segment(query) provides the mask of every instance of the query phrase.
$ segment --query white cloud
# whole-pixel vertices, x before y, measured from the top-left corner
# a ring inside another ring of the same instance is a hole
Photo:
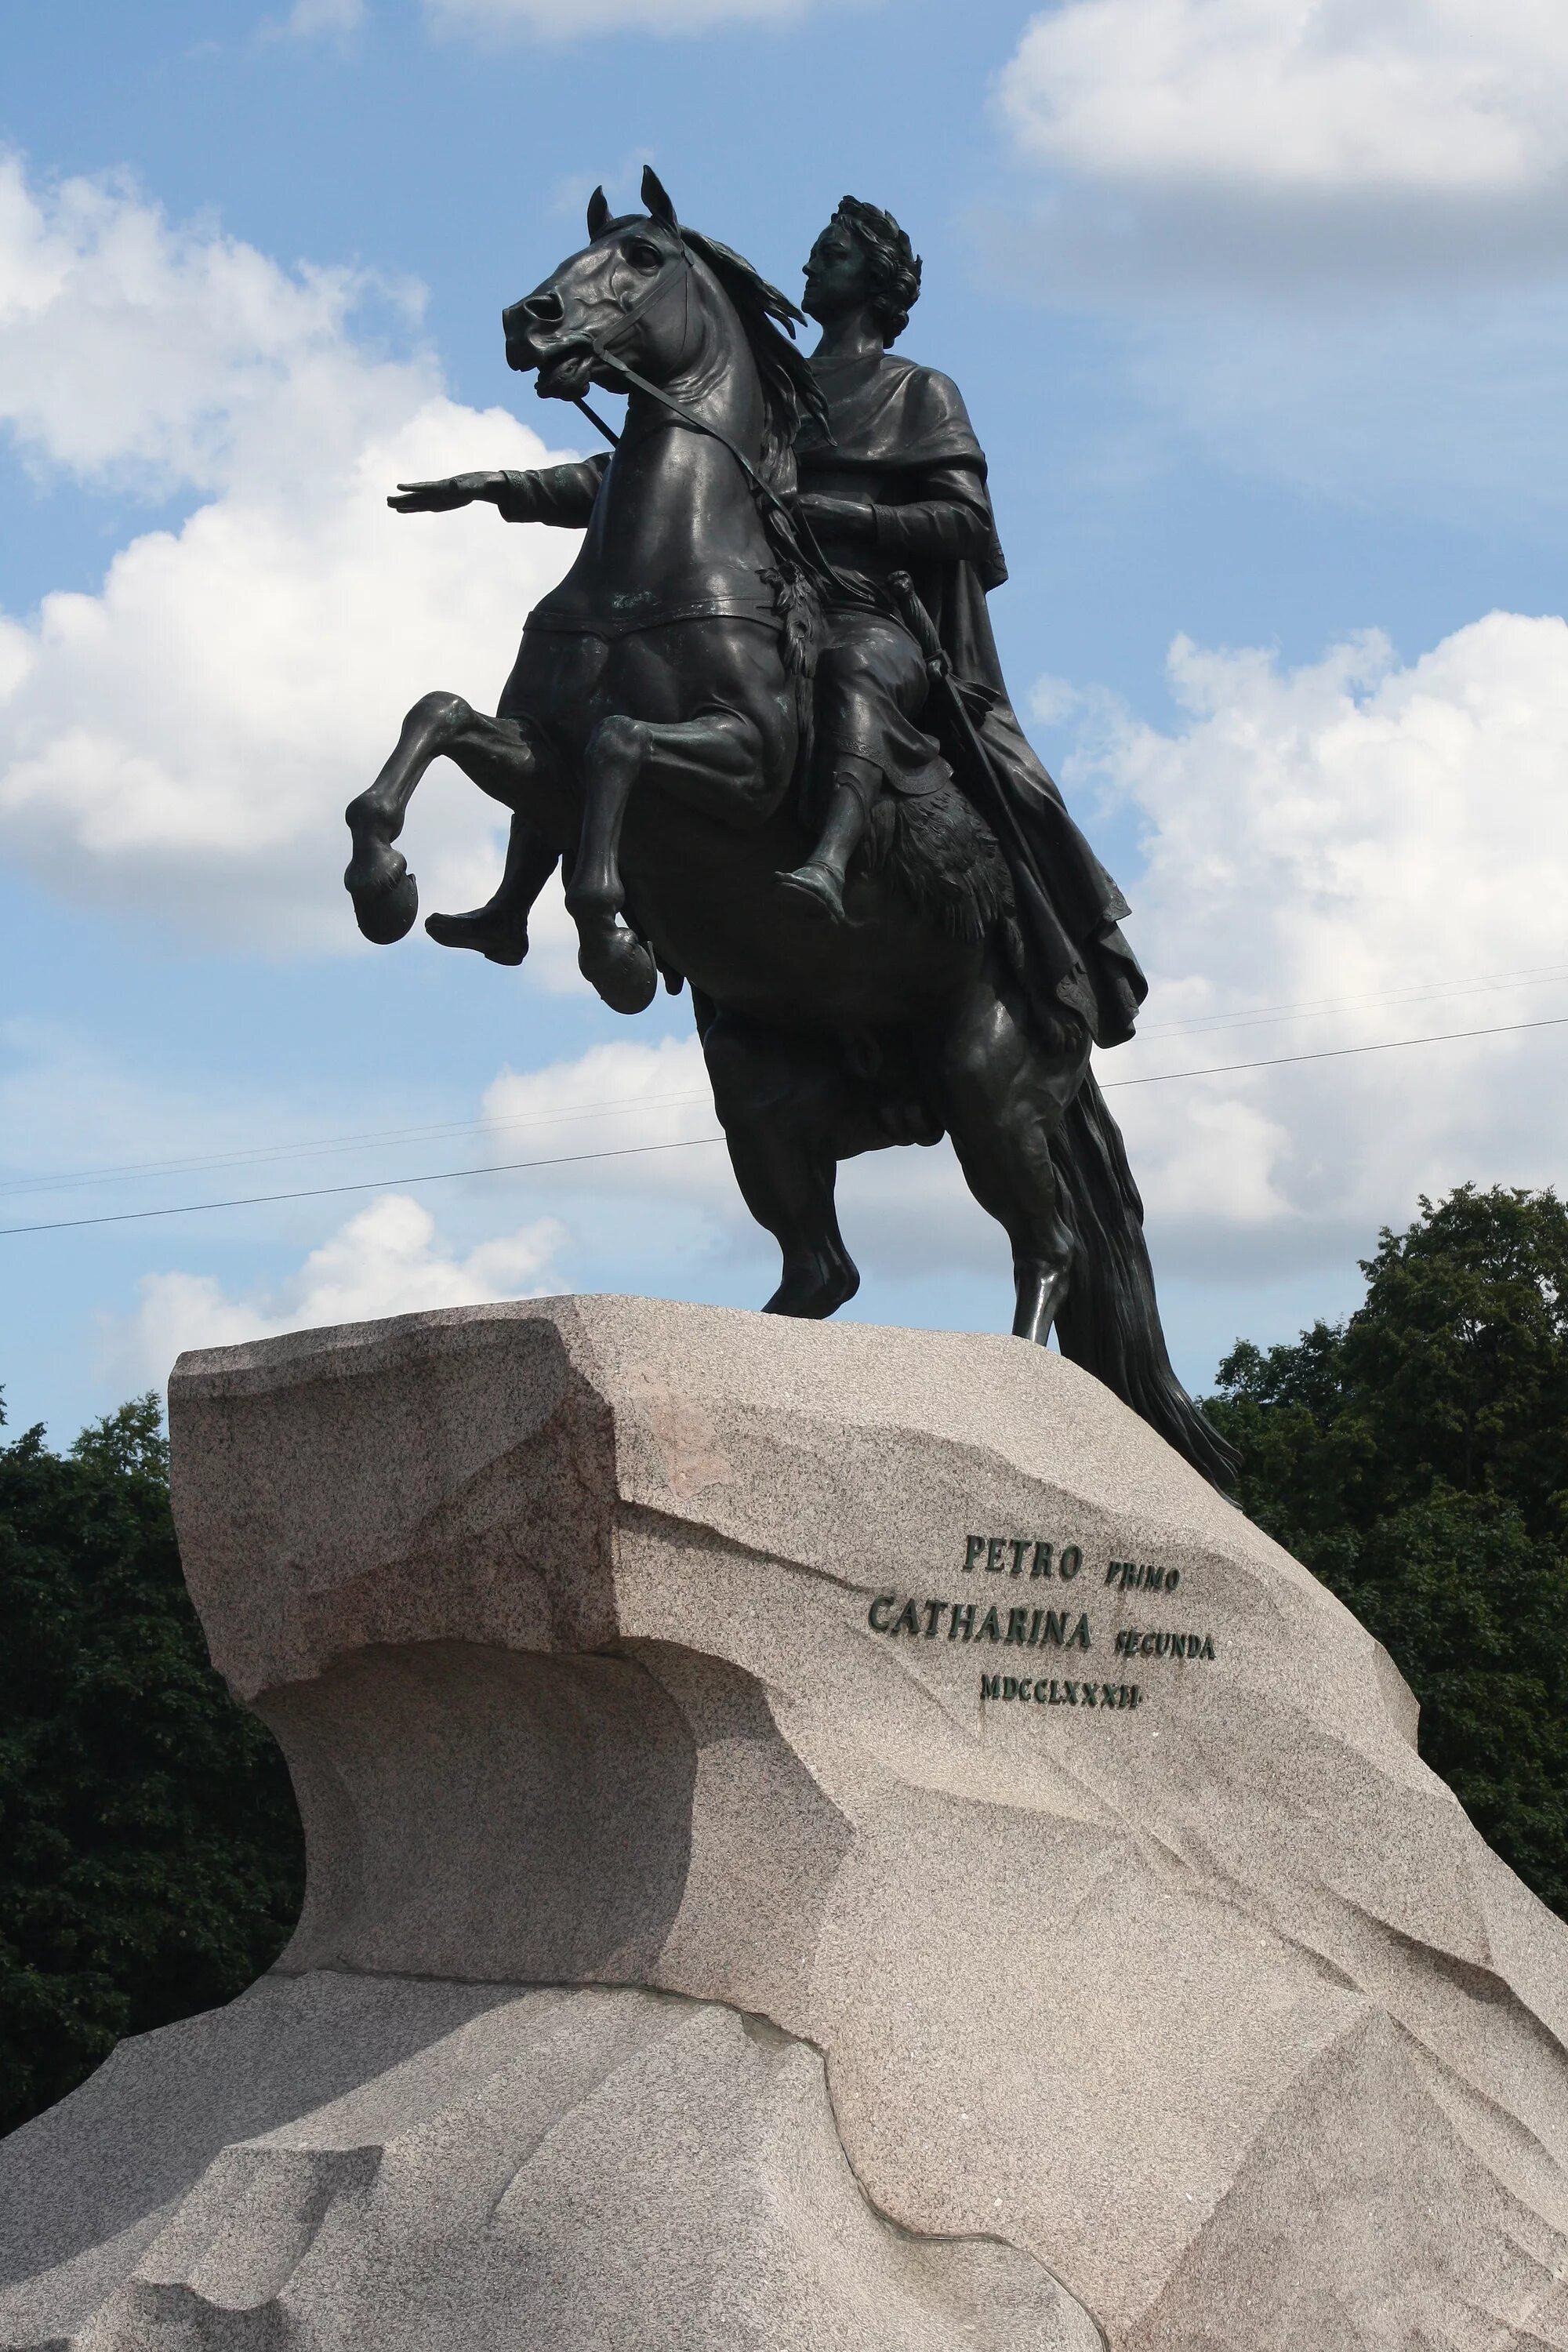
[[[1002,109],[1022,149],[1044,160],[1097,177],[1143,183],[1389,193],[1400,189],[1485,196],[1552,185],[1568,167],[1568,15],[1552,0],[1073,0],[1033,19],[1000,82]]]
[[[0,420],[37,458],[88,477],[110,472],[156,489],[222,485],[246,458],[328,468],[369,431],[388,428],[409,412],[413,386],[426,395],[437,387],[432,371],[369,361],[354,348],[349,330],[355,307],[383,289],[362,273],[305,267],[294,274],[208,223],[174,226],[123,177],[70,179],[47,192],[30,188],[19,159],[0,156]]]
[[[723,23],[791,20],[803,15],[812,0],[424,0],[426,16],[435,31],[492,38],[511,34],[529,34],[551,39],[571,39],[584,34],[618,30],[641,30],[663,36],[703,32]]]
[[[1494,613],[1406,666],[1373,634],[1289,671],[1261,650],[1206,651],[1179,639],[1169,669],[1183,723],[1166,731],[1139,722],[1113,701],[1047,683],[1052,709],[1080,714],[1079,748],[1065,772],[1075,805],[1115,795],[1146,828],[1131,932],[1154,982],[1140,1042],[1101,1059],[1151,1214],[1158,1272],[1226,1284],[1346,1266],[1370,1245],[1381,1221],[1406,1222],[1419,1192],[1467,1180],[1552,1182],[1568,1157],[1568,1094],[1552,1083],[1568,1033],[1541,1032],[1146,1087],[1118,1082],[1163,1071],[1568,1013],[1568,957],[1560,912],[1568,894],[1568,621]],[[677,1143],[718,1131],[697,1040],[598,1045],[578,1059],[497,1078],[484,1098],[497,1160]],[[984,1279],[999,1321],[1006,1320],[1006,1243],[968,1197],[948,1149],[868,1154],[843,1169],[839,1209],[851,1253],[899,1315],[912,1275]],[[722,1150],[700,1146],[591,1161],[523,1181],[561,1185],[550,1206],[592,1196],[599,1204],[579,1223],[584,1244],[635,1233],[638,1248],[661,1255],[678,1231],[695,1235],[686,1279],[702,1296],[721,1258],[771,1274],[772,1248],[749,1223]],[[1334,1009],[1232,1029],[1225,1023],[1250,1008],[1325,1003]],[[1544,969],[1562,977],[1452,994],[1458,982]]]
[[[1017,158],[1050,174],[1042,208],[1018,207],[990,224],[991,242],[1014,257],[1025,252],[1047,287],[1113,299],[1131,291],[1158,300],[1198,281],[1295,300],[1311,280],[1353,289],[1393,283],[1486,285],[1525,274],[1560,278],[1568,209],[1568,15],[1552,0],[1072,0],[1034,18],[996,83],[997,109]]]
[[[566,1236],[563,1227],[549,1217],[479,1244],[463,1256],[440,1244],[432,1213],[413,1199],[395,1194],[383,1197],[350,1219],[276,1289],[246,1297],[232,1297],[215,1278],[177,1272],[153,1274],[142,1278],[136,1314],[107,1327],[104,1351],[111,1369],[132,1383],[162,1385],[177,1354],[184,1349],[222,1346],[281,1332],[505,1298],[542,1295],[556,1286],[550,1268]]]
[[[1152,1021],[1211,1020],[1249,1007],[1330,1003],[1334,1012],[1198,1037],[1154,1032],[1103,1061],[1102,1079],[1568,1013],[1561,908],[1568,890],[1568,622],[1494,612],[1405,667],[1375,634],[1336,647],[1321,661],[1284,673],[1264,651],[1208,652],[1178,639],[1169,670],[1184,723],[1164,733],[1103,704],[1067,772],[1070,788],[1105,787],[1133,805],[1147,825],[1147,866],[1135,888],[1135,940],[1152,975]],[[1558,1082],[1564,1033],[1546,1031],[1117,1091],[1112,1096],[1169,1264],[1184,1269],[1279,1271],[1364,1250],[1381,1220],[1406,1221],[1417,1195],[1463,1181],[1559,1181],[1568,1145],[1568,1096]],[[1360,1002],[1555,967],[1563,977],[1400,1003]]]
[[[530,1073],[502,1072],[483,1097],[496,1159],[616,1150],[626,1145],[659,1147],[587,1161],[524,1181],[563,1184],[559,1206],[585,1194],[619,1206],[608,1228],[603,1205],[595,1210],[591,1229],[621,1239],[631,1231],[656,1255],[687,1234],[696,1285],[721,1260],[732,1271],[743,1263],[758,1306],[776,1278],[776,1244],[751,1220],[721,1144],[701,1141],[721,1134],[700,1043],[694,1035],[647,1045],[616,1042]],[[837,1192],[840,1220],[850,1254],[866,1276],[880,1282],[973,1272],[995,1278],[999,1297],[1005,1291],[1009,1248],[1003,1232],[970,1198],[951,1150],[945,1143],[932,1150],[898,1149],[861,1156],[841,1167]]]
[[[396,479],[488,465],[521,468],[548,459],[542,442],[503,410],[478,413],[447,401],[428,359],[387,360],[355,341],[351,312],[362,289],[342,274],[287,275],[264,257],[212,231],[175,231],[129,190],[74,182],[45,202],[7,166],[0,191],[0,408],[33,457],[92,478],[123,469],[208,497],[178,531],[149,531],[116,555],[99,594],[49,594],[31,622],[0,619],[0,844],[56,892],[156,923],[166,935],[267,947],[351,947],[356,937],[339,878],[346,852],[342,805],[374,776],[416,692],[446,685],[492,709],[529,607],[571,558],[571,535],[507,528],[488,507],[440,518],[395,518],[384,502]],[[459,778],[457,791],[426,790],[443,814],[439,846],[425,866],[426,905],[464,906],[487,894],[499,870],[500,814]],[[423,848],[417,804],[410,845]]]
[[[561,1288],[632,1288],[760,1305],[777,1277],[776,1244],[748,1215],[721,1139],[700,1044],[690,1035],[604,1044],[533,1071],[502,1070],[481,1099],[482,1139],[442,1140],[434,1156],[512,1171],[447,1199],[446,1222],[463,1240],[439,1238],[427,1209],[405,1194],[382,1196],[292,1267],[303,1211],[290,1202],[261,1247],[289,1255],[268,1280],[238,1284],[207,1269],[235,1247],[233,1221],[128,1229],[155,1253],[131,1312],[100,1318],[100,1373],[120,1389],[162,1381],[181,1348],[215,1345],[308,1326]],[[18,1066],[0,1079],[0,1129],[9,1143],[4,1219],[79,1214],[205,1193],[248,1193],[321,1179],[320,1145],[290,1157],[300,1108],[237,1097],[218,1108],[101,1062],[70,1038],[15,1023],[0,1031]],[[970,1201],[949,1149],[871,1154],[847,1166],[839,1192],[845,1229],[877,1313],[899,1320],[911,1268],[926,1284],[975,1272],[989,1280],[996,1318],[1005,1321],[1010,1296],[1005,1237]],[[143,1175],[58,1188],[44,1180],[65,1163],[124,1165],[162,1150],[164,1161]],[[327,1172],[345,1177],[365,1161],[363,1147]],[[241,1155],[226,1164],[210,1157],[219,1145]],[[494,1184],[505,1184],[507,1206],[496,1207]]]
[[[1015,298],[1020,287],[1108,322],[1144,416],[1132,430],[1143,457],[1171,467],[1194,446],[1213,463],[1377,510],[1405,509],[1474,530],[1553,528],[1567,490],[1559,387],[1568,333],[1568,13],[1557,0],[1068,0],[1034,16],[995,84],[995,109],[1014,166],[1005,196],[976,213],[974,231],[997,287]]]
[[[505,1069],[485,1092],[482,1108],[499,1157],[551,1156],[623,1150],[629,1145],[661,1147],[620,1158],[592,1160],[563,1172],[572,1188],[659,1200],[679,1199],[707,1210],[731,1211],[738,1202],[725,1150],[698,1140],[719,1133],[701,1045],[695,1034],[647,1044],[617,1041],[593,1046],[579,1057],[523,1073]]]

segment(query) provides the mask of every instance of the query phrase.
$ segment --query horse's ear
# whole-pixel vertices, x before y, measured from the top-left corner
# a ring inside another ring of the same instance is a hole
[[[673,230],[679,231],[679,224],[672,200],[650,165],[644,167],[641,183],[641,198],[650,216]]]
[[[604,234],[614,215],[602,185],[595,187],[588,202],[586,215],[586,224],[591,240],[595,240]]]

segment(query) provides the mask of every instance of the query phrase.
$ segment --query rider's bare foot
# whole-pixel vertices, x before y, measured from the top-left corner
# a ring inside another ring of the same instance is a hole
[[[471,949],[500,965],[519,966],[528,954],[529,941],[526,919],[492,904],[458,916],[434,913],[426,919],[425,927],[428,935],[443,947]]]
[[[843,901],[841,878],[832,868],[813,859],[795,870],[781,872],[777,877],[781,886],[813,900],[825,910],[833,922],[843,925],[847,919]]]

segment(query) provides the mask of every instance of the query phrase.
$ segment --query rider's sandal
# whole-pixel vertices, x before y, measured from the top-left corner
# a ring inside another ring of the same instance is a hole
[[[814,862],[809,862],[800,868],[779,873],[778,879],[782,886],[811,899],[826,910],[835,923],[843,924],[848,920],[841,894],[842,887],[835,874],[829,869]]]

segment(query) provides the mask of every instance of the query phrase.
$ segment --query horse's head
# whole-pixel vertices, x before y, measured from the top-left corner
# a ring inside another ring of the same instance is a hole
[[[794,488],[793,444],[799,417],[809,413],[826,429],[820,389],[792,337],[804,314],[731,248],[679,222],[670,198],[651,169],[645,169],[641,188],[647,214],[615,217],[601,189],[588,204],[589,245],[563,263],[536,290],[502,312],[508,362],[516,370],[537,373],[542,395],[577,401],[593,382],[611,390],[626,388],[615,362],[620,360],[653,384],[668,385],[699,366],[704,377],[734,382],[752,369],[762,398],[760,464],[775,488]]]
[[[531,294],[502,311],[508,363],[521,372],[538,372],[538,392],[543,397],[579,399],[594,381],[614,389],[617,381],[610,359],[622,358],[652,381],[668,382],[698,356],[705,317],[719,294],[718,285],[682,234],[669,198],[651,169],[642,178],[647,214],[614,217],[602,190],[595,190],[588,208],[589,245],[562,263]]]

